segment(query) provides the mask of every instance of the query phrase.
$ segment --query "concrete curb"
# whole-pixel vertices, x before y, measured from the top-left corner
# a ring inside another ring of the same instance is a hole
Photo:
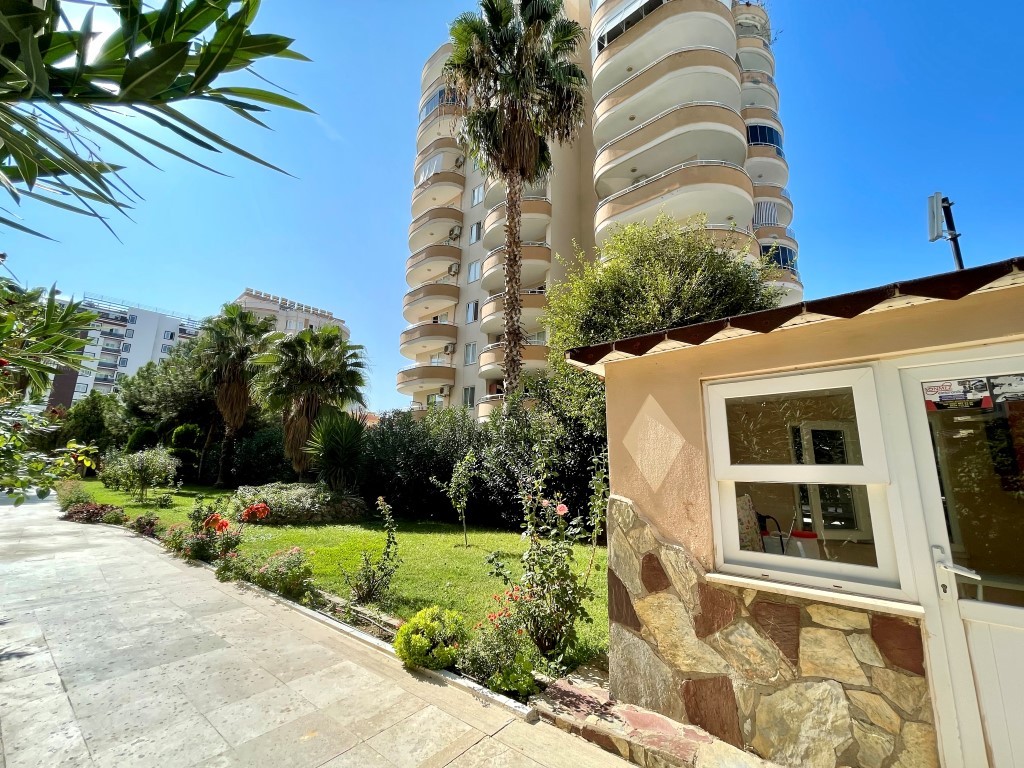
[[[410,672],[445,682],[468,692],[485,703],[500,707],[528,723],[536,722],[540,717],[536,706],[524,704],[490,690],[467,678],[447,670],[431,670],[423,668],[416,668]],[[368,633],[362,631],[326,614],[301,605],[251,583],[234,581],[241,588],[251,590],[324,625],[387,654],[393,658],[398,658],[391,645]],[[163,551],[167,551],[159,538],[143,536],[123,526],[99,523],[95,525],[117,530],[157,546]],[[215,572],[215,566],[201,561],[184,561]]]

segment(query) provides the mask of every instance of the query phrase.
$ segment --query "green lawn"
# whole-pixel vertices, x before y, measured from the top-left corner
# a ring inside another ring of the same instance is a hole
[[[435,604],[462,612],[472,624],[484,618],[494,604],[492,596],[505,590],[500,580],[490,575],[485,558],[491,552],[502,552],[514,570],[526,546],[520,534],[470,529],[470,548],[464,548],[461,527],[447,524],[400,522],[398,536],[401,564],[394,583],[394,600],[388,612],[406,619],[422,608]],[[370,523],[324,526],[250,526],[245,529],[242,553],[269,554],[281,549],[297,546],[311,552],[315,578],[320,588],[344,597],[347,593],[343,572],[355,569],[364,548],[378,555],[384,544],[384,535],[380,526]],[[187,522],[187,514],[196,495],[215,496],[226,492],[207,488],[185,487],[175,495],[174,508],[161,510],[129,501],[124,494],[106,489],[97,481],[86,482],[98,502],[123,505],[130,518],[146,512],[157,514],[165,525]],[[583,628],[582,656],[606,649],[608,632],[606,566],[607,554],[603,547],[598,549],[596,560],[599,570],[590,578],[597,594],[588,607],[594,622]],[[577,560],[581,568],[587,566],[589,548],[578,547]]]

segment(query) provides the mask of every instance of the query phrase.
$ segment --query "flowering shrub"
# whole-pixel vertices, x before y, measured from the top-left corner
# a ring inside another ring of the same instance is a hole
[[[322,524],[351,521],[363,516],[366,508],[361,499],[340,494],[332,494],[325,484],[274,483],[261,486],[241,486],[231,499],[231,507],[234,517],[241,522],[244,511],[260,504],[265,505],[271,512],[270,518],[249,519],[249,523],[281,525]]]
[[[130,522],[127,527],[144,536],[155,537],[156,528],[159,523],[159,518],[153,515],[140,515]]]
[[[234,552],[227,553],[218,563],[217,575],[220,580],[238,579],[246,581],[290,599],[307,604],[315,601],[316,589],[312,576],[312,567],[305,552],[299,547],[276,552],[264,561],[254,556],[243,557]]]
[[[256,522],[261,521],[268,517],[270,513],[270,507],[266,504],[261,502],[252,505],[244,509],[239,517],[243,523]]]
[[[466,642],[468,634],[462,616],[456,612],[434,606],[422,610],[399,628],[394,643],[396,653],[406,666],[433,669],[444,669],[452,666],[457,658],[460,646]]]
[[[197,497],[192,510],[189,514],[190,525],[188,529],[178,526],[170,528],[164,538],[164,546],[182,557],[211,563],[237,551],[242,541],[242,527],[232,528],[230,520],[221,513],[223,506],[221,501],[207,503],[203,497]]]
[[[106,487],[124,491],[140,502],[146,502],[148,491],[152,488],[172,485],[181,463],[164,448],[154,448],[136,453],[126,454],[110,453],[105,457],[103,469],[99,473],[100,479]]]
[[[494,600],[500,604],[496,611],[488,614],[486,622],[481,622],[474,627],[475,632],[468,644],[460,648],[457,661],[459,671],[498,693],[512,695],[521,700],[536,692],[537,686],[533,675],[535,647],[519,621],[513,605],[521,600],[521,588],[516,586],[501,595],[495,595]]]
[[[102,523],[110,525],[124,525],[127,521],[127,516],[122,508],[116,508],[109,511],[102,516]]]
[[[398,556],[397,528],[390,505],[386,503],[383,497],[378,497],[377,506],[383,520],[383,525],[386,535],[385,545],[380,557],[375,562],[367,551],[361,552],[361,562],[354,574],[345,573],[344,578],[351,591],[352,599],[358,603],[382,603],[387,599],[393,578],[402,560]]]
[[[113,505],[90,502],[86,503],[77,503],[68,507],[60,518],[62,520],[83,523],[96,523],[103,522],[105,515],[115,512],[121,512],[123,515],[123,508]]]
[[[582,517],[570,517],[566,504],[546,499],[535,500],[528,497],[526,501],[525,536],[529,542],[527,550],[522,557],[523,573],[517,582],[506,565],[495,552],[487,557],[494,574],[500,577],[517,597],[509,604],[515,620],[522,626],[541,652],[547,656],[565,651],[577,640],[576,625],[578,621],[591,622],[584,603],[594,595],[585,575],[577,571],[573,544],[589,537]]]

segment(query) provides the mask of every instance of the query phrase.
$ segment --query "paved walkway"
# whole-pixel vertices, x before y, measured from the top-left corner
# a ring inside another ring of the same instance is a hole
[[[404,670],[394,659],[267,598],[215,580],[209,570],[188,566],[128,533],[103,527],[58,522],[55,504],[46,502],[0,509],[0,768],[87,766],[126,768],[137,766],[226,768],[230,766],[373,768],[396,766],[611,768],[627,765],[592,745],[545,724],[527,724],[459,689]]]

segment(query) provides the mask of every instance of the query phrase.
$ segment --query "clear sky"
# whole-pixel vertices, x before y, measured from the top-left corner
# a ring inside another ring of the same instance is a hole
[[[22,209],[26,221],[60,240],[55,244],[0,229],[0,249],[10,254],[8,265],[28,284],[57,284],[66,293],[94,292],[203,317],[250,286],[331,310],[345,320],[371,360],[370,405],[377,410],[405,404],[394,388],[396,370],[408,363],[398,352],[401,316],[421,65],[445,38],[448,21],[473,4],[466,0],[393,0],[387,4],[345,0],[265,0],[255,30],[290,35],[314,63],[272,62],[259,71],[294,92],[317,116],[277,111],[268,117],[274,132],[257,130],[229,114],[198,112],[224,135],[294,174],[294,179],[229,156],[201,158],[232,177],[225,179],[171,158],[154,156],[162,172],[132,161],[125,176],[145,198],[129,219],[111,217],[121,243],[95,222],[29,202]],[[775,47],[801,267],[808,299],[952,269],[949,245],[926,241],[926,196],[939,190],[953,198],[967,266],[1024,255],[1024,153],[1015,141],[1024,135],[1024,87],[1016,81],[1018,37],[1015,27],[988,4],[900,0],[824,3],[813,0],[773,0],[770,7],[779,38]]]

